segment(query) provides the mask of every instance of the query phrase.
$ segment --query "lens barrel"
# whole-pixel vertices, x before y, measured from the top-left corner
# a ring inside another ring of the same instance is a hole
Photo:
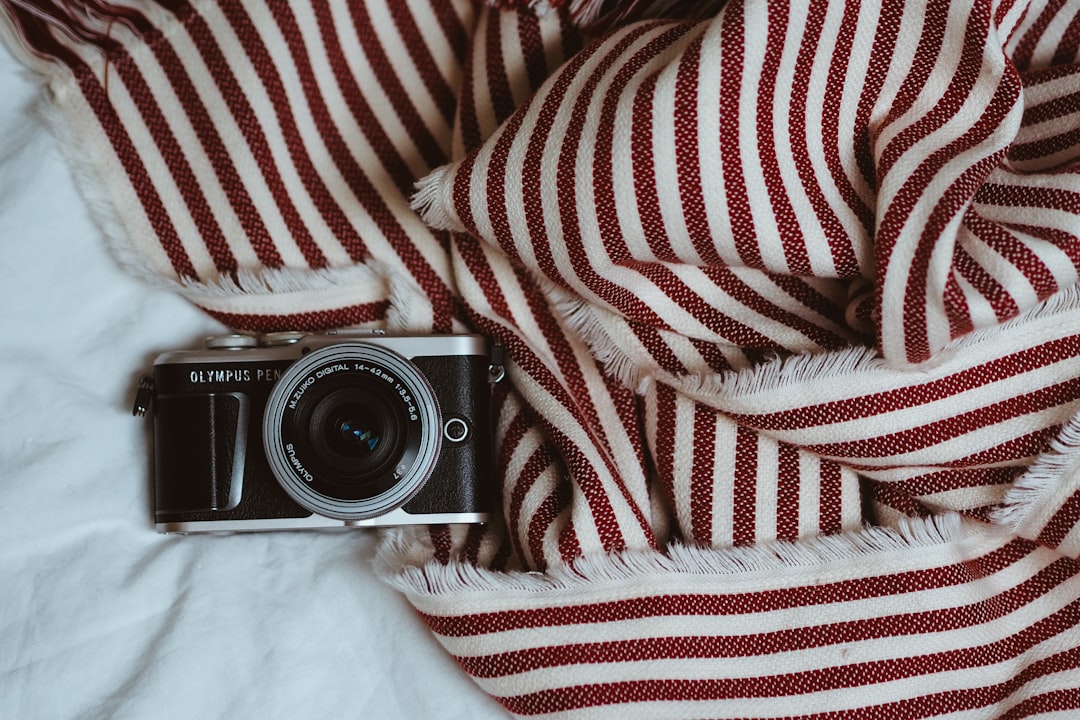
[[[281,486],[298,504],[320,515],[349,520],[361,520],[382,515],[404,504],[422,488],[438,458],[442,423],[438,403],[427,379],[408,359],[389,349],[370,343],[344,343],[314,350],[289,367],[275,385],[268,400],[263,422],[263,442],[270,468]]]

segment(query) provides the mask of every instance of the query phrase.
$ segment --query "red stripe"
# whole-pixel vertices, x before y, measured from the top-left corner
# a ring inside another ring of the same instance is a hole
[[[1005,207],[1018,207],[1060,210],[1074,214],[1080,214],[1080,192],[1059,188],[1018,185],[1014,186],[986,182],[980,189],[976,199],[980,203]]]
[[[846,302],[834,300],[821,287],[829,289],[845,287],[838,292],[834,290],[836,297],[847,298],[846,285],[840,286],[846,281],[836,281],[827,279],[805,278],[773,273],[768,273],[764,276],[774,285],[805,308],[820,316],[825,321],[812,323],[819,327],[825,327],[829,324],[847,330],[846,310]],[[829,333],[839,337],[839,332]]]
[[[698,96],[700,64],[703,36],[699,36],[684,49],[679,60],[675,87],[674,110],[674,127],[675,147],[686,151],[676,152],[675,160],[679,187],[680,205],[690,240],[702,263],[709,264],[722,262],[709,221],[702,189],[699,144]]]
[[[531,518],[526,519],[521,516],[521,508],[525,498],[543,474],[552,470],[555,463],[547,446],[542,443],[531,455],[517,476],[512,478],[513,487],[507,506],[507,511],[509,527],[514,529],[513,537],[517,543],[527,542],[529,550],[528,556],[523,552],[524,546],[519,551],[519,556],[524,560],[531,560],[531,568],[541,570],[547,566],[542,543],[544,533],[534,534],[533,528],[545,527],[555,520],[562,507],[553,507],[546,513],[541,505]],[[525,539],[519,539],[520,530],[525,530]]]
[[[1038,644],[1070,628],[1080,607],[1079,601],[1005,639],[981,646],[910,657],[865,662],[806,671],[757,677],[685,680],[646,680],[588,684],[541,691],[499,699],[504,706],[515,713],[560,712],[620,702],[693,701],[787,696],[857,687],[865,684],[868,677],[882,683],[963,669],[977,668],[1015,659]],[[950,703],[938,705],[938,711],[943,713],[954,708]],[[984,704],[985,699],[980,699],[977,706]]]
[[[631,119],[630,154],[635,198],[643,236],[656,260],[676,262],[680,261],[679,254],[672,244],[664,220],[657,189],[656,165],[653,152],[654,137],[653,128],[654,95],[659,75],[651,74],[644,79],[634,92]],[[607,91],[613,97],[621,96],[627,80],[640,74],[643,64],[668,46],[666,42],[661,46],[656,39],[647,46],[649,52],[639,51],[621,68],[611,89]],[[590,99],[595,92],[595,87],[591,82],[581,95]],[[601,73],[597,72],[590,80],[598,80]],[[689,149],[696,149],[696,145],[691,145]],[[580,132],[575,140],[580,141]]]
[[[480,132],[477,116],[476,84],[479,71],[476,62],[476,50],[470,50],[467,54],[463,66],[463,71],[458,93],[456,124],[461,137],[465,152],[470,153],[479,148],[485,139]],[[484,14],[481,22],[492,22],[490,15],[495,11],[489,10],[480,10]]]
[[[904,11],[904,2],[889,1],[881,4],[879,20],[876,24],[870,57],[866,65],[865,74],[855,116],[854,127],[856,134],[854,147],[856,160],[863,180],[871,191],[876,191],[878,178],[874,153],[877,135],[871,136],[870,127],[871,117],[877,106],[894,54],[901,23],[881,20],[888,17],[901,18]],[[909,78],[912,73],[922,75],[924,82],[931,63],[915,63],[905,78],[895,102],[910,106],[911,98],[904,98],[905,89],[908,96],[922,85],[914,84]],[[871,207],[859,215],[864,219],[864,226],[871,232],[876,221]],[[927,43],[927,37],[924,32],[920,37],[920,45]],[[917,51],[915,57],[927,57]],[[854,7],[870,7],[860,3]],[[896,119],[886,117],[887,122]]]
[[[968,302],[968,298],[959,284],[958,273],[954,271],[949,273],[946,277],[945,284],[942,294],[942,302],[944,309],[944,314],[948,323],[950,337],[955,338],[973,331],[975,327]],[[958,263],[957,253],[954,252],[953,267]]]
[[[572,498],[568,487],[564,484],[558,484],[539,506],[527,524],[526,535],[533,567],[537,571],[543,571],[548,568],[549,562],[545,552],[544,541],[548,530],[569,506]],[[558,538],[559,557],[551,559],[556,562],[566,557],[572,557],[581,551],[570,523],[568,523]]]
[[[839,133],[839,122],[844,113],[840,107],[846,79],[857,72],[862,73],[863,90],[878,97],[888,63],[879,57],[881,37],[875,39],[868,66],[856,67],[865,59],[853,49],[859,25],[860,3],[845,3],[841,23],[832,54],[825,88],[822,111],[822,148],[832,181],[846,204],[859,221],[866,236],[870,238],[874,229],[874,210],[862,199],[845,170],[841,155],[854,149],[858,160],[861,148],[869,160],[869,149],[864,146],[869,115],[869,104],[864,111],[862,98],[856,110],[854,146],[841,148]],[[834,250],[834,261],[841,276],[858,277],[861,273],[852,243],[855,239],[841,228],[835,240],[839,247]],[[895,34],[900,23],[878,23],[877,34],[886,33],[885,27],[892,27]],[[882,68],[873,67],[878,61]],[[810,183],[811,189],[818,186],[814,183]],[[801,147],[801,143],[795,143],[796,149]]]
[[[535,130],[529,135],[521,172],[521,180],[527,238],[531,240],[540,270],[548,277],[564,286],[569,285],[559,271],[550,253],[547,230],[544,222],[542,182],[550,171],[545,172],[543,161],[544,150],[557,115],[571,83],[588,60],[597,52],[603,44],[597,43],[572,58],[557,75],[542,104],[536,112]],[[607,58],[613,61],[615,55],[619,55],[630,40],[624,38],[615,48],[607,51]],[[504,205],[496,205],[489,208],[494,225],[495,218],[505,213]],[[488,173],[488,184],[502,182],[504,178],[494,177]],[[634,35],[643,33],[645,29],[638,29]],[[510,222],[500,216],[499,222]]]
[[[696,338],[690,338],[690,341],[694,348],[702,357],[712,371],[717,373],[731,371],[734,367],[723,353],[718,343],[710,342]],[[673,370],[668,370],[672,372],[678,372]]]
[[[787,34],[788,14],[792,11],[787,4],[767,3],[768,13],[766,46],[772,51],[766,53],[757,92],[756,123],[757,151],[772,209],[778,235],[782,245],[788,272],[795,275],[813,275],[807,251],[805,237],[789,198],[784,190],[785,185],[777,154],[777,143],[773,126],[777,88],[776,83]],[[794,129],[792,146],[800,144],[795,138],[806,137]],[[798,95],[797,76],[793,95]],[[798,101],[794,105],[796,116],[798,112]],[[811,16],[806,22],[811,25],[814,21]]]
[[[507,254],[519,262],[523,259],[516,245],[514,227],[505,211],[506,203],[506,184],[508,180],[506,169],[512,148],[527,114],[523,108],[522,112],[512,115],[503,127],[491,150],[491,154],[486,167],[486,174],[488,179],[486,191],[486,207],[494,239]],[[460,197],[456,185],[454,195],[455,205],[469,204],[471,200],[470,189],[466,184]],[[458,177],[472,178],[472,167],[458,169]],[[524,108],[530,107],[533,98],[529,97]]]
[[[873,705],[853,710],[833,711],[804,716],[802,720],[864,720],[869,717],[878,720],[891,720],[895,718],[923,718],[996,705],[1000,707],[1004,702],[1028,683],[1064,670],[1075,669],[1080,662],[1080,652],[1069,650],[1042,660],[1036,660],[1004,682],[993,685],[934,693],[901,700],[892,703]],[[1058,699],[1056,693],[1049,693],[1046,705],[1053,709],[1070,709],[1080,698],[1074,688],[1065,692],[1075,695],[1071,700],[1063,702]],[[1027,701],[1023,701],[1014,708],[1019,714],[1012,711],[1004,713],[997,720],[1031,716],[1019,710],[1027,705]],[[1044,703],[1034,702],[1031,707],[1037,708]]]
[[[934,464],[934,468],[967,469],[997,463],[1016,465],[1018,461],[1029,461],[1045,450],[1048,443],[1060,432],[1060,425],[1052,424],[1029,433],[1026,433],[959,458],[940,459]],[[844,466],[868,476],[873,475],[879,476],[893,470],[907,471],[911,465],[882,463],[864,464],[846,458]]]
[[[202,308],[210,315],[231,329],[257,332],[300,331],[317,331],[366,324],[383,320],[389,307],[389,301],[383,300],[340,308],[287,314],[270,314],[264,315],[224,312]]]
[[[609,447],[590,392],[567,337],[553,315],[548,311],[547,302],[535,288],[527,288],[527,298],[534,318],[553,353],[553,359],[565,377],[561,382],[554,378],[542,384],[573,417],[586,435],[579,440],[572,439],[567,433],[572,428],[556,427],[547,417],[543,420],[547,435],[555,440],[578,488],[588,505],[604,548],[608,551],[619,549],[625,544],[622,531],[599,471],[588,458],[579,443],[591,441],[593,447]],[[608,454],[601,453],[604,469],[618,486],[633,511],[640,530],[649,538],[652,533],[648,522],[629,494],[617,468]]]
[[[983,467],[961,468],[928,472],[902,480],[884,480],[904,494],[919,496],[934,495],[957,490],[972,488],[1011,485],[1026,468],[1022,466],[1015,467]]]
[[[319,129],[337,165],[357,198],[377,224],[432,304],[434,330],[444,332],[449,330],[457,310],[455,298],[447,285],[427,261],[420,249],[427,241],[438,247],[445,247],[445,238],[428,231],[410,236],[400,222],[401,209],[389,206],[399,200],[404,207],[411,192],[413,177],[383,128],[383,121],[372,116],[372,110],[362,98],[362,91],[347,66],[341,65],[344,56],[337,45],[335,27],[329,6],[321,3],[314,8],[323,32],[323,48],[342,85],[343,96],[355,99],[350,108],[398,187],[400,197],[384,197],[347,147],[314,85],[314,73],[305,55],[303,64],[298,63],[305,90]],[[382,84],[401,123],[429,166],[441,164],[446,158],[441,148],[424,123],[383,51],[365,8],[351,4],[352,15],[360,43],[371,64],[376,80]],[[288,12],[277,12],[278,23],[290,28],[295,21]],[[302,51],[298,38],[289,45],[295,54]]]
[[[1037,160],[1064,153],[1068,153],[1063,157],[1058,159],[1054,167],[1063,168],[1071,168],[1078,158],[1078,145],[1080,145],[1080,129],[1074,128],[1050,137],[1028,142],[1016,142],[1010,148],[1008,154],[1009,159],[1019,162]],[[1045,167],[1040,167],[1045,172],[1051,168]],[[1080,98],[1074,98],[1073,102],[1079,102]]]
[[[830,605],[868,599],[882,599],[968,584],[974,579],[988,577],[1028,557],[1038,547],[1030,541],[1017,539],[984,555],[937,567],[881,574],[858,578],[750,592],[714,592],[703,594],[655,594],[609,601],[505,610],[446,616],[422,614],[424,621],[434,633],[447,637],[470,637],[532,628],[583,625],[601,622],[616,622],[654,617],[689,617],[750,615],[788,609]]]
[[[630,316],[642,311],[648,324],[661,325],[656,313],[635,295],[614,284],[597,272],[587,251],[580,227],[577,202],[578,158],[583,146],[588,147],[583,141],[585,122],[600,83],[618,60],[622,63],[606,91],[601,117],[609,99],[621,97],[626,86],[646,63],[688,31],[688,26],[674,26],[654,38],[623,61],[622,56],[634,42],[658,26],[644,24],[625,34],[613,48],[609,49],[576,94],[565,136],[560,142],[564,149],[558,158],[556,192],[562,227],[562,239],[570,256],[571,269],[586,286],[610,302],[617,297],[625,300],[624,304],[631,308]],[[609,222],[611,226],[601,229],[606,241],[619,242],[617,204],[609,180],[593,190],[600,223]],[[557,267],[549,250],[545,247],[537,255],[549,276],[572,286],[572,279]],[[599,152],[610,153],[611,134],[606,129],[596,141]],[[642,210],[643,222],[647,222],[647,206]],[[616,217],[603,218],[610,213]],[[593,179],[597,178],[595,169]]]
[[[131,188],[139,200],[143,210],[176,275],[181,279],[199,280],[198,275],[182,243],[160,196],[157,192],[141,157],[101,86],[89,72],[80,77],[79,86],[87,103],[93,111],[109,140],[116,155],[129,179]]]
[[[1051,691],[1027,697],[1007,712],[1000,716],[999,720],[1015,720],[1053,713],[1080,709],[1080,693],[1074,688]]]
[[[645,60],[639,51],[622,65],[602,98],[599,117],[592,139],[593,170],[592,175],[593,193],[603,246],[613,265],[628,265],[635,260],[625,240],[618,212],[618,201],[615,194],[613,165],[614,145],[614,129],[619,125],[618,116],[621,111],[619,100],[630,81],[640,69]],[[642,26],[626,34],[611,48],[606,51],[608,61],[601,64],[590,79],[590,86],[579,94],[579,98],[586,100],[595,93],[595,87],[601,76],[609,71],[615,59],[619,57],[648,30],[652,30],[655,26]],[[580,100],[574,109],[578,138],[588,109]],[[599,285],[593,275],[582,278],[591,289]],[[656,327],[659,322],[649,322]],[[607,292],[605,296],[610,297],[613,293]],[[637,164],[635,159],[635,176]]]
[[[758,459],[758,437],[756,433],[740,425],[736,431],[736,441],[734,463],[733,504],[731,510],[733,514],[733,544],[738,545],[753,545],[756,541],[756,514]]]
[[[1031,373],[1077,356],[1080,352],[1080,334],[1049,341],[946,376],[929,382],[781,411],[761,414],[733,413],[729,416],[738,422],[764,431],[800,430],[886,414],[951,397],[1025,373]]]
[[[1076,113],[1080,107],[1080,91],[1074,91],[1034,105],[1026,106],[1023,114],[1022,125],[1029,127],[1038,124],[1058,119]],[[1025,77],[1025,86],[1028,79]]]
[[[802,477],[799,452],[796,448],[785,443],[777,443],[778,461],[777,484],[776,533],[777,540],[796,541],[799,536],[800,512],[800,489]],[[834,497],[834,502],[840,499]]]
[[[1025,581],[988,599],[964,605],[925,611],[917,611],[864,619],[780,629],[757,634],[653,637],[611,641],[570,643],[535,647],[489,655],[458,657],[458,661],[469,674],[479,678],[499,678],[541,669],[611,662],[613,658],[625,663],[686,659],[749,658],[885,639],[937,634],[946,629],[954,631],[989,624],[1036,602],[1073,578],[1078,572],[1074,562],[1063,557]]]
[[[461,560],[472,565],[477,564],[485,536],[489,529],[487,525],[479,524],[469,526],[466,532],[466,536]]]
[[[515,105],[503,59],[502,42],[503,23],[512,21],[509,14],[489,12],[484,40],[485,46],[485,73],[489,98],[488,110],[493,113],[496,124],[500,124],[514,112]]]
[[[643,323],[626,320],[627,324],[634,335],[647,351],[650,358],[666,371],[675,374],[685,374],[687,371],[685,366],[658,329]],[[716,348],[713,343],[702,343],[706,346]]]
[[[693,465],[690,480],[690,523],[692,542],[710,546],[713,542],[713,491],[715,484],[715,471],[713,466],[716,461],[716,411],[697,402],[693,407]],[[677,478],[679,485],[685,485],[687,478]],[[675,445],[675,437],[671,438],[671,444]],[[657,418],[658,425],[663,420]],[[672,430],[676,429],[673,421]]]
[[[567,430],[584,433],[583,437],[596,437],[596,433],[603,431],[596,425],[581,424],[572,428],[558,427],[547,417],[541,414],[535,420],[539,428],[553,441],[593,515],[601,541],[607,550],[622,549],[623,540],[620,526],[597,470],[587,458],[575,439],[567,434]],[[580,404],[570,395],[544,362],[516,336],[506,334],[503,330],[481,318],[475,318],[480,331],[501,339],[509,355],[526,375],[552,395],[578,422],[582,422]],[[545,311],[547,302],[534,287],[522,286],[533,315],[545,336],[558,348],[566,342],[566,337],[559,331],[554,317]],[[638,527],[650,544],[655,542],[651,529],[640,508],[633,502],[617,468],[613,467],[608,455],[601,455],[606,468],[627,500]],[[573,358],[556,358],[557,363],[573,362]]]
[[[820,470],[820,479],[818,508],[819,522],[818,526],[820,534],[833,534],[840,533],[843,529],[843,516],[846,509],[844,501],[842,467],[836,463],[823,458],[819,460]]]
[[[720,107],[719,106],[721,168],[733,238],[739,256],[748,267],[765,268],[759,245],[742,170],[743,164],[740,145],[741,134],[740,105],[743,65],[745,54],[745,23],[743,3],[737,2],[725,5],[721,22],[721,58]]]
[[[270,9],[289,50],[306,103],[306,107],[334,165],[350,187],[353,194],[391,242],[402,233],[396,217],[391,213],[348,147],[327,106],[319,89],[316,76],[300,29],[291,8],[286,4],[272,4]],[[330,226],[336,237],[353,260],[362,261],[371,255],[368,248],[320,178],[318,190],[325,194],[324,202],[331,221]],[[282,94],[274,98],[274,103],[289,102],[282,88]],[[297,141],[304,142],[301,136]]]
[[[1074,401],[1080,397],[1080,377],[987,405],[943,419],[898,432],[889,433],[870,438],[834,443],[811,444],[804,446],[805,450],[835,458],[853,457],[860,458],[892,457],[900,454],[919,451],[962,436],[978,429],[988,427],[1049,408],[1058,407]]]
[[[437,562],[444,565],[450,562],[452,547],[452,539],[448,528],[444,525],[428,525],[428,534],[431,542],[433,558]]]
[[[495,315],[510,322],[514,319],[501,288],[500,283],[493,273],[493,266],[485,253],[485,247],[473,237],[460,233],[451,234],[453,246],[476,282],[480,287],[487,305]],[[501,327],[491,335],[500,338],[510,333],[507,329]],[[475,323],[480,320],[475,309],[468,308],[471,312],[471,320]],[[508,280],[514,280],[514,274],[510,272]]]
[[[525,58],[524,68],[525,76],[529,79],[530,97],[543,84],[549,72],[547,64],[547,53],[544,44],[539,19],[536,13],[519,9],[517,13],[518,43]]]
[[[868,499],[875,507],[874,515],[880,512],[880,508],[887,508],[891,515],[899,514],[911,518],[928,518],[933,514],[923,503],[916,498],[902,493],[896,488],[886,483],[868,483],[864,491],[868,495]]]
[[[1057,48],[1051,63],[1055,65],[1076,65],[1078,51],[1080,51],[1080,13],[1075,13],[1064,33],[1060,36]]]
[[[682,281],[666,264],[648,264],[637,268],[640,274],[677,301],[681,309],[729,342],[740,346],[784,350],[786,345],[769,338],[754,328],[724,314],[697,291]],[[719,289],[743,306],[778,322],[788,329],[800,332],[809,340],[823,348],[836,348],[846,344],[844,339],[770,302],[725,266],[702,267],[703,274]]]
[[[655,383],[655,409],[656,423],[653,452],[657,473],[672,507],[676,507],[676,487],[674,467],[674,460],[677,424],[676,419],[677,395],[674,389],[663,383]]]
[[[573,523],[573,519],[571,516],[568,521],[559,534],[558,544],[561,562],[568,563],[581,556],[581,548],[577,533]]]

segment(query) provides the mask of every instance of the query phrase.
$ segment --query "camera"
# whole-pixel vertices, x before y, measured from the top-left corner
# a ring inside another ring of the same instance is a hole
[[[166,533],[226,532],[316,528],[487,522],[493,509],[490,387],[502,374],[487,338],[471,335],[389,336],[376,330],[316,334],[293,332],[212,337],[203,350],[167,352],[155,359],[152,378],[143,378],[134,413],[140,416],[152,407],[154,463],[154,514],[157,530]]]

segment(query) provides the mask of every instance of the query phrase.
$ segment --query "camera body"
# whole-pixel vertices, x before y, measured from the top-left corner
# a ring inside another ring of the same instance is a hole
[[[490,411],[491,354],[486,338],[473,335],[387,336],[375,330],[324,334],[276,333],[260,336],[234,335],[208,339],[205,350],[167,352],[155,360],[150,400],[154,421],[154,516],[158,531],[183,533],[487,522],[493,507]]]

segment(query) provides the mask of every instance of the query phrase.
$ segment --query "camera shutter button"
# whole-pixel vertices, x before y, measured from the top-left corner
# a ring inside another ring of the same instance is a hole
[[[205,348],[212,350],[233,350],[257,347],[259,341],[254,335],[238,334],[218,336],[208,337],[205,342]]]
[[[465,419],[458,417],[450,417],[444,424],[444,436],[449,442],[458,443],[464,442],[469,438],[470,432],[470,427],[468,423]]]

